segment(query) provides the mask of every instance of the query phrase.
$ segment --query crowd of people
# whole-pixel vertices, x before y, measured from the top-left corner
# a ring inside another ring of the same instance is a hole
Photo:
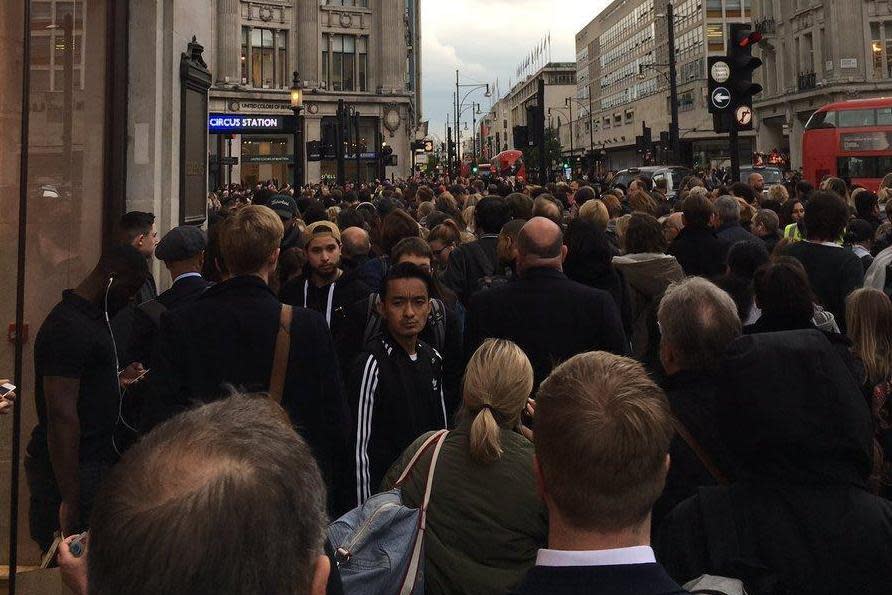
[[[736,583],[752,594],[888,593],[892,581],[892,434],[889,397],[892,388],[892,228],[884,212],[892,176],[877,194],[836,179],[766,188],[757,172],[747,182],[723,186],[692,176],[672,196],[643,176],[617,189],[574,182],[536,186],[503,179],[417,179],[372,185],[230,188],[214,195],[206,233],[193,225],[174,228],[158,240],[151,213],[128,213],[121,222],[119,240],[76,287],[67,291],[40,328],[35,347],[37,423],[28,447],[32,537],[45,549],[61,531],[60,562],[71,587],[83,593],[351,593],[347,577],[370,570],[353,566],[350,544],[333,542],[325,527],[343,514],[370,505],[375,495],[398,486],[405,506],[423,509],[423,591],[435,594],[678,593]],[[152,257],[163,262],[173,283],[159,295],[149,270]],[[88,528],[86,554],[77,559],[68,545]]]

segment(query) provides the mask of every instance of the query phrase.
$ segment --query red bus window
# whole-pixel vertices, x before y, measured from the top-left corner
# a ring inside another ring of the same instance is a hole
[[[876,111],[872,109],[862,109],[860,110],[846,110],[838,112],[838,127],[868,127],[876,125]]]

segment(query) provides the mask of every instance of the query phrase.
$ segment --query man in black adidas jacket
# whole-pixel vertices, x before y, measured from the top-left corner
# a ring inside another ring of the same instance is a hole
[[[415,439],[425,432],[446,427],[447,422],[442,383],[443,358],[432,348],[417,339],[429,317],[431,282],[430,275],[418,266],[408,263],[395,265],[389,272],[382,286],[380,313],[385,320],[386,330],[377,341],[357,358],[348,380],[348,398],[355,415],[354,449],[356,494],[357,504],[361,504],[377,491],[381,481],[390,466]]]

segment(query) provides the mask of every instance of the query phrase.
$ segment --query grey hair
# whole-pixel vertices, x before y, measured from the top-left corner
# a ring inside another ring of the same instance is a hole
[[[754,223],[761,222],[769,232],[774,233],[778,231],[779,227],[779,219],[777,214],[773,210],[767,209],[760,209],[754,217]]]
[[[740,206],[736,198],[728,195],[723,195],[716,201],[715,206],[716,212],[722,222],[731,222],[740,220]]]
[[[658,319],[663,340],[672,347],[680,366],[684,369],[711,371],[716,369],[723,353],[731,342],[741,335],[742,327],[737,308],[731,296],[714,284],[701,277],[690,277],[670,285],[665,292],[658,309]]]
[[[689,196],[699,196],[703,198],[708,198],[709,192],[705,187],[701,186],[693,186],[689,192]]]

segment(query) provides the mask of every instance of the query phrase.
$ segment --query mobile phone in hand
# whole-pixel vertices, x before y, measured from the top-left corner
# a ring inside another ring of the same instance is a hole
[[[10,383],[5,383],[0,386],[0,398],[5,397],[9,393],[15,391],[17,387]]]

